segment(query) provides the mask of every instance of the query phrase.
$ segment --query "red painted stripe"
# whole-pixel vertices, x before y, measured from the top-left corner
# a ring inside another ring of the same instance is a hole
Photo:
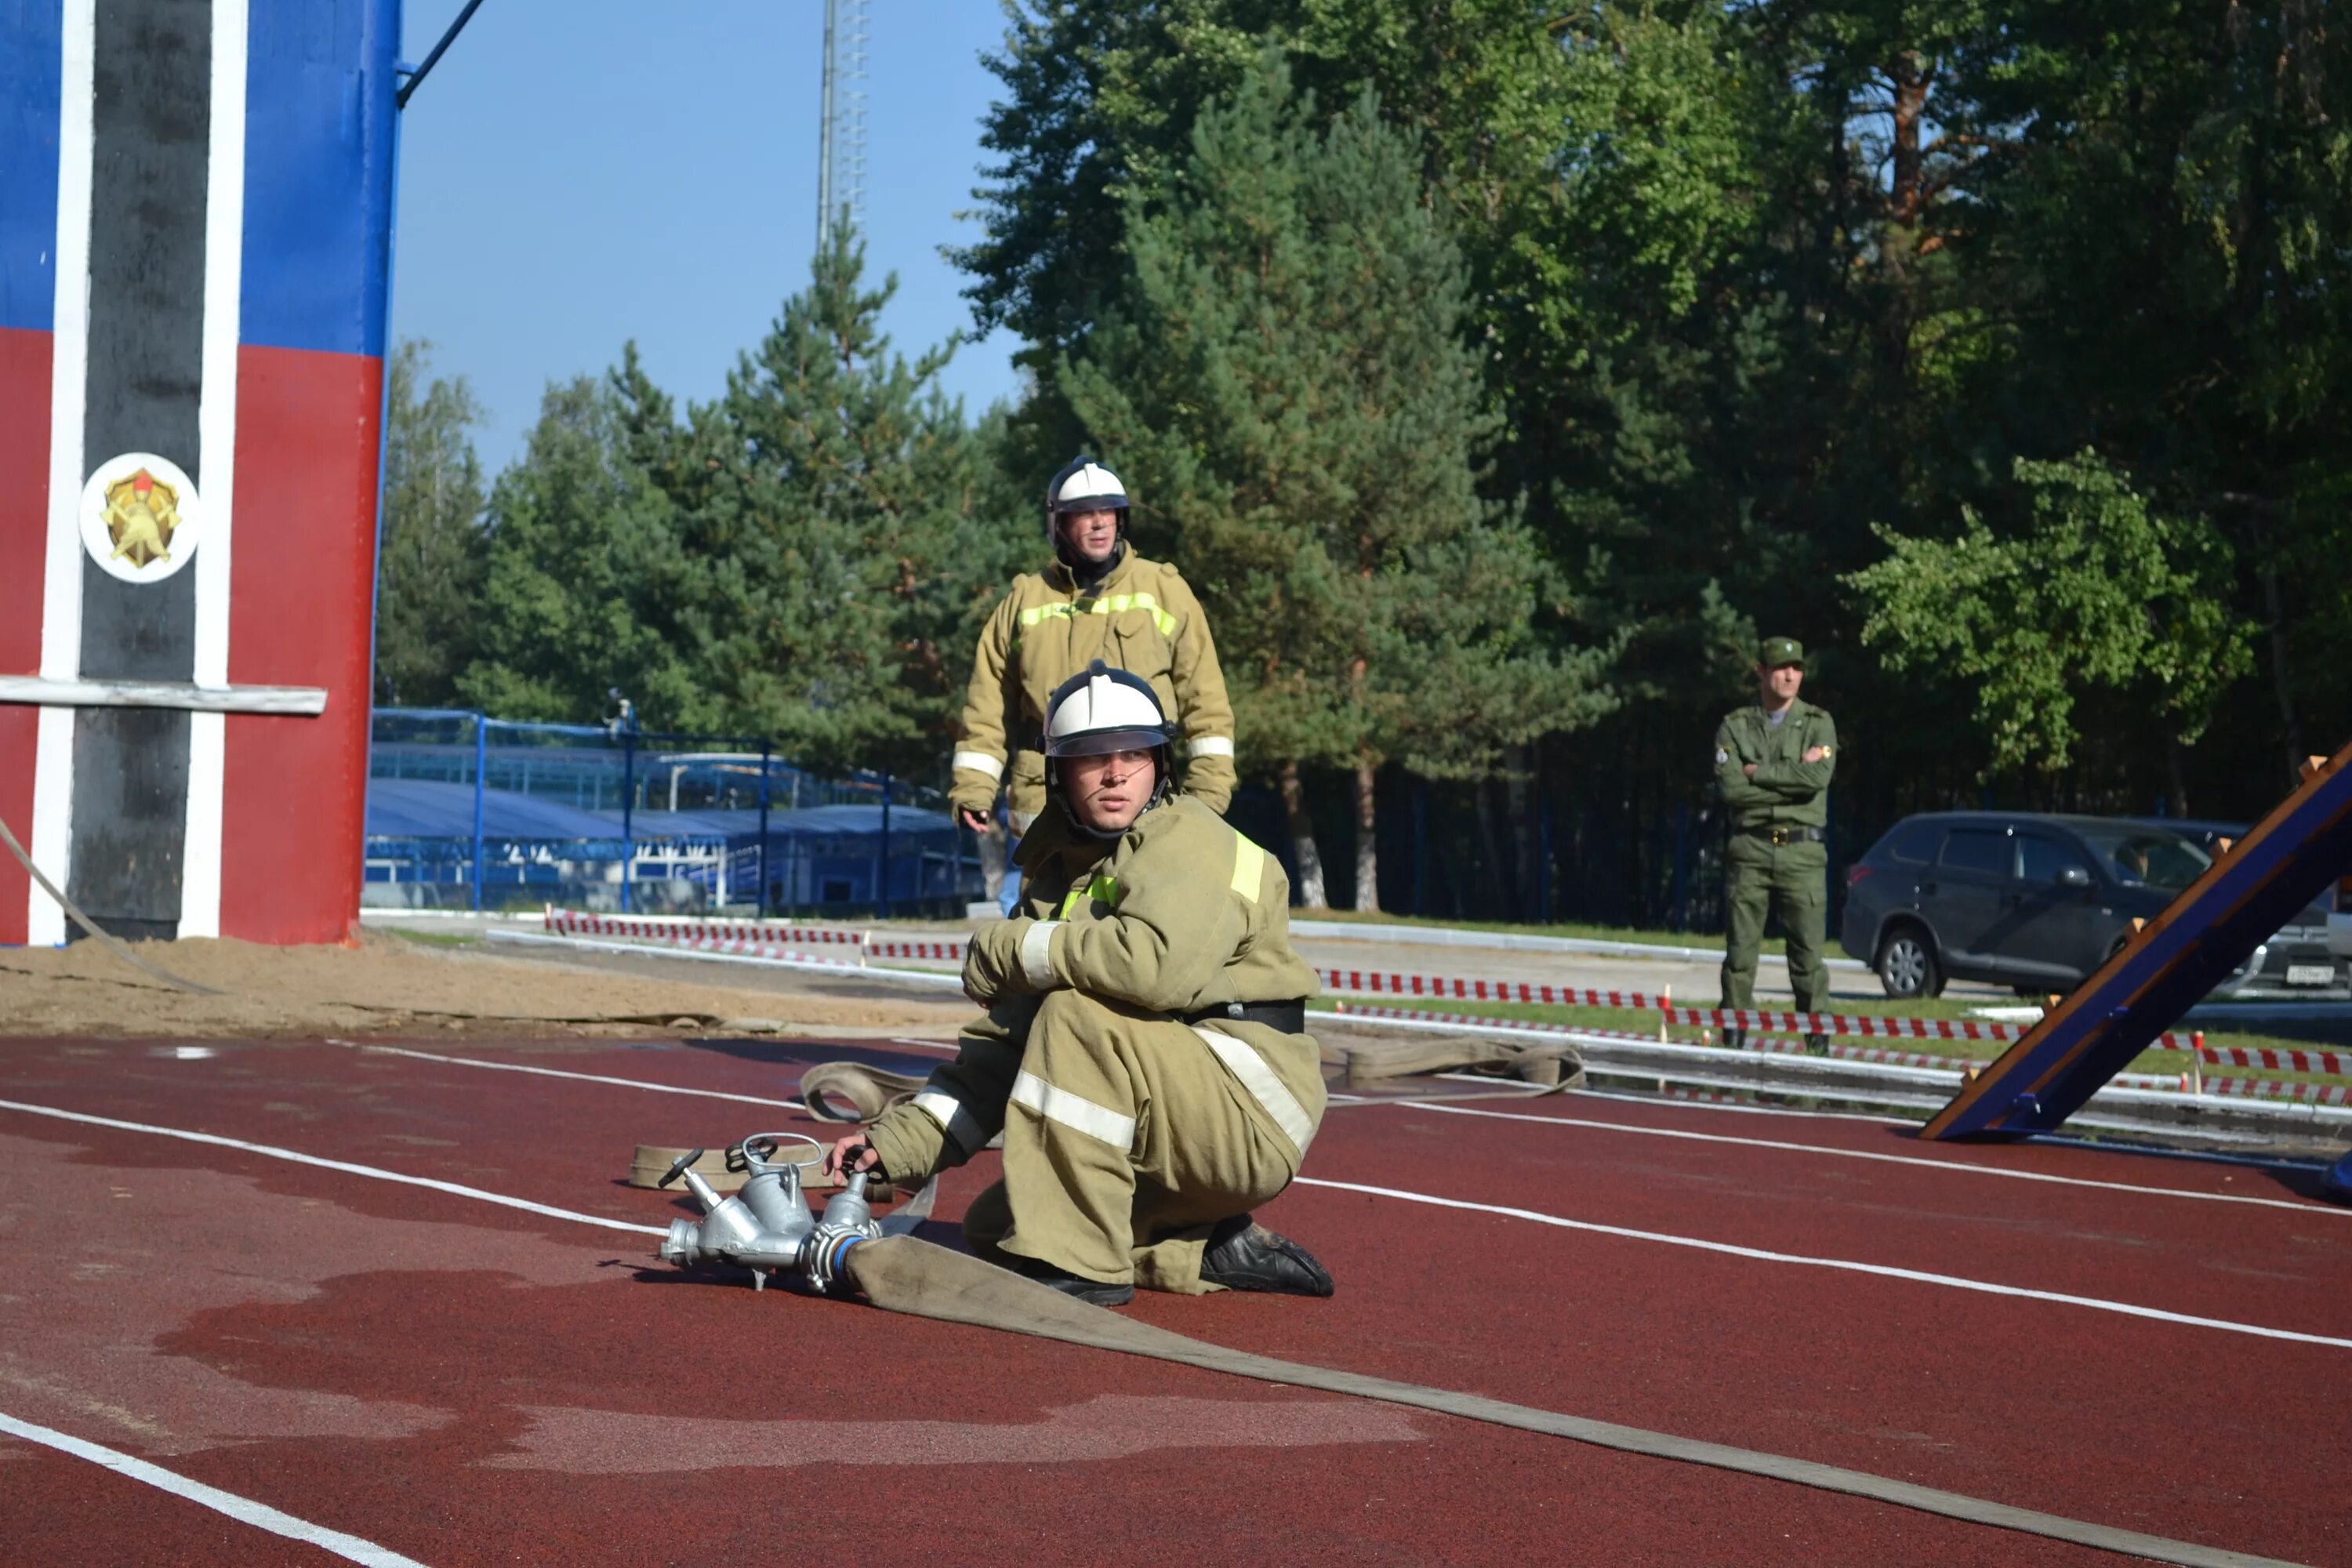
[[[231,715],[226,721],[221,931],[225,936],[277,943],[345,941],[356,921],[362,869],[369,710],[369,667],[376,531],[382,364],[376,358],[247,345],[240,347],[229,670],[232,683],[322,685],[330,693],[319,718]]]
[[[0,561],[8,564],[0,574],[0,673],[39,674],[46,555],[52,338],[48,332],[0,328]],[[0,705],[0,816],[29,847],[38,710],[27,705]],[[26,942],[29,881],[13,856],[0,853],[0,944]]]

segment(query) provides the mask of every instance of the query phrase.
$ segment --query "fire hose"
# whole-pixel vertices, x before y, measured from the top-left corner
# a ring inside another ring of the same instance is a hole
[[[702,1150],[678,1159],[661,1184],[681,1176],[706,1211],[703,1221],[675,1220],[656,1256],[682,1268],[720,1262],[751,1268],[755,1286],[764,1286],[771,1271],[805,1290],[837,1296],[857,1291],[877,1309],[1193,1366],[1244,1378],[1370,1399],[1634,1453],[1753,1475],[2189,1568],[2284,1568],[2279,1561],[2039,1512],[1864,1472],[1503,1402],[1476,1395],[1261,1356],[1191,1339],[1078,1300],[988,1262],[923,1241],[910,1233],[929,1215],[937,1178],[890,1220],[876,1222],[864,1196],[866,1177],[855,1173],[817,1218],[802,1194],[797,1165],[775,1157],[786,1139],[819,1146],[803,1134],[751,1135],[729,1152],[729,1168],[751,1173],[740,1194],[722,1198],[691,1166]]]

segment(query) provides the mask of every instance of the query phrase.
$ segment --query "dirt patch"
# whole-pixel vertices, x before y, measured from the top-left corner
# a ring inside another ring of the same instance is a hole
[[[225,994],[215,997],[177,991],[133,970],[95,942],[0,951],[0,1036],[257,1037],[469,1036],[489,1037],[639,1036],[677,1026],[681,1033],[773,1028],[950,1029],[971,1016],[971,1005],[958,997],[856,998],[796,994],[788,984],[749,990],[662,975],[610,972],[596,966],[509,957],[470,947],[423,942],[370,931],[347,946],[274,947],[224,939],[132,944],[152,964]]]

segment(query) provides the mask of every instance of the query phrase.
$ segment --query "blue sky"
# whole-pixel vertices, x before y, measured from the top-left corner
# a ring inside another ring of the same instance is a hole
[[[404,110],[392,316],[394,336],[430,339],[437,374],[464,374],[491,416],[478,446],[493,472],[518,453],[549,381],[603,371],[634,336],[654,379],[682,400],[715,395],[738,354],[763,333],[785,297],[805,285],[814,237],[824,0],[488,0]],[[961,275],[939,255],[941,245],[968,243],[978,226],[954,215],[971,207],[980,163],[979,117],[1002,90],[977,56],[1002,42],[1004,19],[991,0],[872,0],[866,191],[869,278],[896,269],[901,289],[884,321],[898,351],[910,354],[971,326]],[[960,348],[942,382],[973,414],[1017,389],[1009,333]],[[463,0],[408,0],[404,58],[418,62],[462,7]]]

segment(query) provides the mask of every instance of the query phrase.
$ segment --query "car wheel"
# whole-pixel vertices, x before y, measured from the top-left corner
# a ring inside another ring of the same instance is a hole
[[[1938,995],[1945,983],[1929,938],[1920,927],[1906,925],[1895,929],[1884,939],[1874,967],[1888,996],[1905,998]]]

